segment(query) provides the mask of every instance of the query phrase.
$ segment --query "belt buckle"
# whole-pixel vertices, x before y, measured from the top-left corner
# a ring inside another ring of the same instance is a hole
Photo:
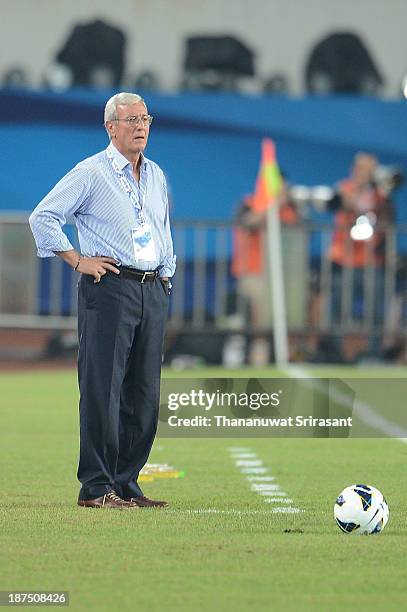
[[[144,272],[141,280],[141,284],[143,284],[145,281],[147,274],[147,272]]]

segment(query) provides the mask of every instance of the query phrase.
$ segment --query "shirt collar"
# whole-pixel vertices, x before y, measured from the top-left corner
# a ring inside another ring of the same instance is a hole
[[[122,171],[126,166],[131,165],[130,161],[116,148],[111,141],[106,150],[110,152],[118,165],[119,169]],[[140,167],[146,170],[147,164],[147,158],[144,157],[143,153],[141,153],[141,162]]]

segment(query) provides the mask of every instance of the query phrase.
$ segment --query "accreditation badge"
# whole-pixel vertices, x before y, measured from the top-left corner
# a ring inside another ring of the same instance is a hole
[[[132,241],[134,252],[135,261],[156,262],[156,252],[151,229],[150,224],[145,224],[137,228],[131,229]]]

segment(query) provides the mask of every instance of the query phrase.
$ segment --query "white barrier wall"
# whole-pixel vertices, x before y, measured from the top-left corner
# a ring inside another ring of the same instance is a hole
[[[0,22],[0,76],[9,66],[20,65],[29,70],[35,83],[39,84],[43,73],[51,58],[60,47],[75,23],[101,17],[122,28],[128,36],[127,63],[129,77],[146,68],[157,72],[165,89],[175,89],[180,81],[184,38],[192,34],[228,33],[240,36],[257,52],[258,75],[266,77],[277,71],[288,75],[294,93],[301,93],[303,80],[303,67],[311,46],[329,31],[341,29],[352,30],[362,35],[375,61],[387,80],[386,95],[398,97],[402,75],[407,71],[407,46],[405,32],[407,20],[407,0],[129,0],[16,0],[12,2],[0,0],[2,18]]]

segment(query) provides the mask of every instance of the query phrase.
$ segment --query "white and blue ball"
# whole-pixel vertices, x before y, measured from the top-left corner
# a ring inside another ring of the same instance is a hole
[[[344,533],[366,535],[379,533],[383,530],[387,523],[389,518],[389,507],[382,493],[374,487],[362,484],[356,484],[347,487],[340,493],[336,500],[334,507],[334,515],[337,525]]]

